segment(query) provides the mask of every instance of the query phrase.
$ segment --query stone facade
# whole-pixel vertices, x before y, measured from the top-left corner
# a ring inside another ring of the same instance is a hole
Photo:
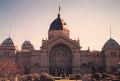
[[[16,68],[14,71],[24,74],[33,73],[38,73],[47,72],[53,75],[59,75],[63,72],[67,74],[75,74],[84,73],[103,72],[109,72],[116,73],[117,71],[117,63],[120,59],[120,47],[118,43],[113,39],[111,38],[106,42],[101,51],[90,51],[89,47],[87,50],[81,50],[81,45],[80,47],[79,39],[77,40],[72,40],[69,36],[69,30],[67,29],[68,27],[64,20],[63,21],[60,17],[60,14],[58,14],[58,16],[51,24],[48,33],[48,39],[44,40],[42,40],[42,44],[40,50],[35,50],[33,45],[32,45],[30,41],[25,41],[22,45],[22,46],[21,50],[17,50],[11,38],[10,37],[3,41],[3,42],[0,46],[0,68],[6,67],[5,64],[4,60],[8,60],[12,62],[11,64],[7,66],[9,69],[10,65],[12,68]],[[9,73],[13,71],[12,70],[10,70]]]

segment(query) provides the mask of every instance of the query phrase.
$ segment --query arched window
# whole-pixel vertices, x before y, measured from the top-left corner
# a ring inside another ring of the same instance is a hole
[[[40,67],[39,63],[35,63],[34,66],[35,67]]]
[[[51,39],[51,36],[49,36],[49,39]]]
[[[87,67],[87,65],[88,64],[84,63],[83,62],[82,67]]]

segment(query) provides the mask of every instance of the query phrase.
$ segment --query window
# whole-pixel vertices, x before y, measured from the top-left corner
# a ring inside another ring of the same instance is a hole
[[[119,58],[120,56],[120,51],[119,53]]]
[[[111,56],[117,56],[116,52],[111,52]]]
[[[52,38],[54,38],[54,35],[52,35]]]
[[[51,36],[49,36],[49,39],[51,39]]]
[[[35,67],[39,67],[40,66],[39,63],[35,63],[34,65]]]
[[[11,52],[4,52],[4,56],[8,56],[10,53]]]

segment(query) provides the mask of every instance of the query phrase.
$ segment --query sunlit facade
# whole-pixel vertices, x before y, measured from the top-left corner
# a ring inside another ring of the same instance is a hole
[[[40,73],[45,72],[58,76],[63,72],[68,75],[69,74],[89,73],[98,72],[109,72],[116,73],[117,71],[117,63],[120,59],[120,46],[114,39],[110,38],[104,45],[101,51],[90,51],[89,47],[87,50],[81,50],[80,42],[78,38],[78,40],[74,40],[69,37],[69,31],[67,23],[62,19],[60,18],[60,14],[58,14],[58,16],[51,24],[48,31],[48,39],[42,40],[42,44],[39,50],[35,50],[33,45],[32,45],[30,41],[25,40],[21,47],[21,50],[17,50],[11,38],[10,37],[3,41],[3,42],[0,46],[0,71],[2,71],[8,73],[15,72],[23,74],[34,73]]]

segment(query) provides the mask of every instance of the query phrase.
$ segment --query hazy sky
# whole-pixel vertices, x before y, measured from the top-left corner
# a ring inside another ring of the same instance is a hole
[[[62,0],[61,5],[61,18],[63,18],[65,20],[69,27],[68,28],[70,31],[70,37],[77,40],[79,36],[80,42],[80,43],[83,49],[87,49],[89,46],[91,50],[101,50],[101,49],[106,41],[110,38],[109,34],[110,28],[110,24],[112,28],[112,38],[115,39],[120,45],[120,0]],[[16,45],[19,47],[21,46],[25,39],[26,40],[30,40],[38,50],[41,45],[42,38],[46,39],[47,37],[49,27],[52,21],[57,17],[58,9],[58,4],[57,0],[0,0],[0,43],[2,43],[4,39],[8,38],[10,34],[10,23],[11,25],[11,37]]]

